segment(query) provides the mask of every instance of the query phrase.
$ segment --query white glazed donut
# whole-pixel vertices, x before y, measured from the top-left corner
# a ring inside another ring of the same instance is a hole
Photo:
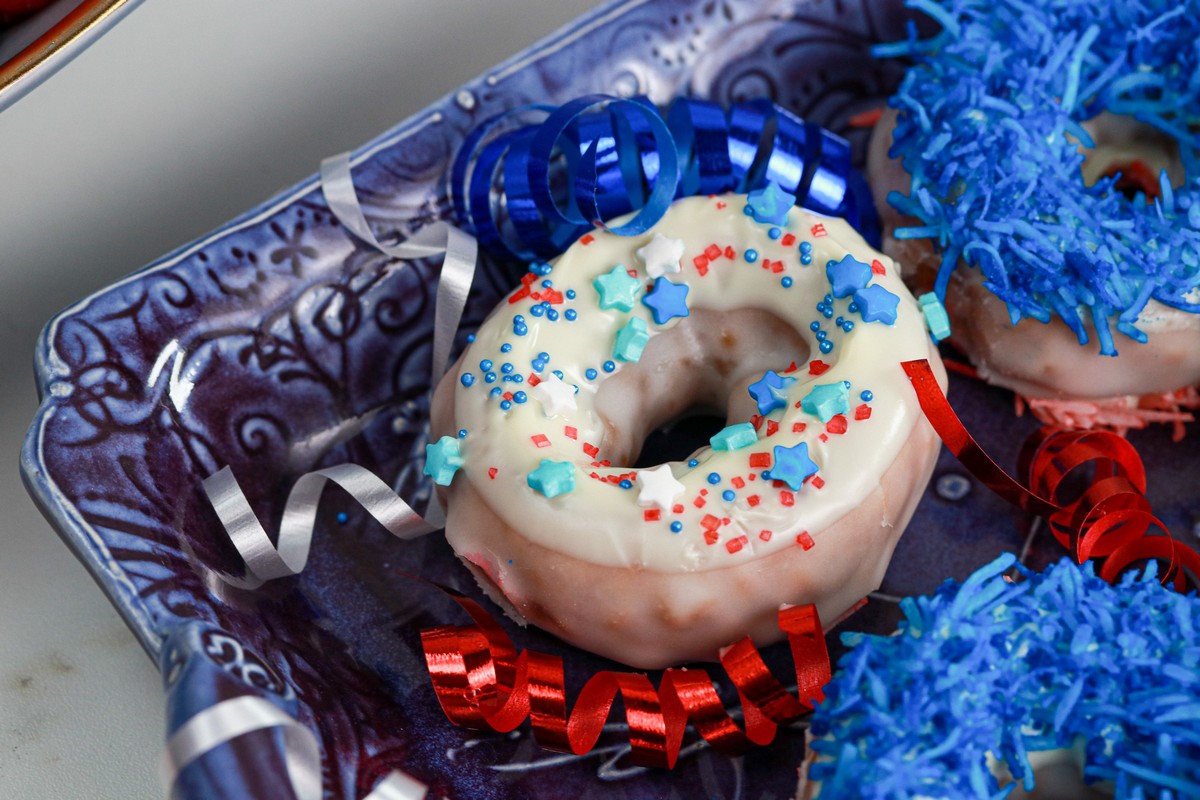
[[[552,267],[537,267],[482,325],[473,342],[437,388],[426,472],[445,488],[448,540],[490,595],[518,620],[532,622],[583,648],[643,669],[717,656],[719,648],[749,634],[762,644],[782,637],[775,622],[780,603],[816,603],[822,619],[833,621],[880,584],[893,549],[932,471],[938,446],[899,362],[927,357],[943,375],[919,306],[905,288],[891,259],[873,252],[845,222],[809,215],[771,189],[750,195],[677,200],[651,233],[627,238],[599,231],[580,238]],[[689,458],[649,468],[634,468],[646,435],[664,423],[699,408],[720,409],[728,426]]]

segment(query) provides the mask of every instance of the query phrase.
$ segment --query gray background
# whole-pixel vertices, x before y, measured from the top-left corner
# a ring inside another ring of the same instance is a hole
[[[71,556],[25,494],[16,470],[19,447],[37,406],[31,367],[34,343],[41,326],[61,308],[200,235],[315,171],[321,157],[360,145],[487,68],[522,49],[596,4],[593,0],[504,0],[500,2],[389,0],[148,0],[40,87],[0,114],[0,452],[6,454],[0,472],[0,795],[23,798],[146,798],[163,796],[155,771],[163,736],[163,704],[157,671],[80,565]]]

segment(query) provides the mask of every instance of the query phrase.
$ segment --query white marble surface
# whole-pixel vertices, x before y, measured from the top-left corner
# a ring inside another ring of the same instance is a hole
[[[59,309],[207,231],[314,171],[321,157],[359,145],[490,66],[540,38],[594,5],[594,0],[442,0],[436,4],[406,0],[252,0],[149,0],[57,74],[0,115],[0,452],[8,453],[0,473],[0,795],[17,798],[150,798],[164,795],[154,771],[162,737],[163,702],[157,670],[24,492],[16,468],[19,445],[37,406],[30,361],[39,327]]]

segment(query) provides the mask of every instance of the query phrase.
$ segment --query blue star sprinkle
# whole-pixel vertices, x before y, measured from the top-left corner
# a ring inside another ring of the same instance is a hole
[[[849,409],[849,392],[845,383],[839,382],[831,384],[818,384],[801,401],[802,410],[819,418],[823,424],[838,414],[845,414]]]
[[[780,225],[785,224],[787,213],[795,203],[796,197],[786,192],[775,182],[769,181],[765,187],[749,193],[748,202],[752,217],[758,222],[763,224]]]
[[[897,309],[900,297],[877,284],[853,292],[854,302],[858,307],[864,322],[883,322],[889,325],[893,325],[897,318]]]
[[[767,370],[763,377],[758,381],[749,385],[748,392],[757,403],[759,414],[765,415],[776,409],[786,407],[787,403],[786,391],[788,386],[796,381],[795,379],[781,376],[773,370]]]
[[[844,298],[867,286],[872,277],[872,269],[870,265],[858,260],[848,253],[839,261],[829,261],[826,268],[826,273],[832,288],[832,294],[838,298]]]
[[[631,311],[641,289],[641,282],[628,274],[624,266],[617,265],[609,272],[598,277],[593,281],[593,285],[599,295],[599,304],[601,309],[617,308],[626,312]]]
[[[464,462],[461,454],[458,440],[449,436],[442,436],[436,444],[426,444],[426,461],[423,472],[427,476],[431,477],[437,485],[450,486],[454,475]]]
[[[575,487],[575,468],[570,462],[556,462],[544,458],[537,469],[527,475],[527,484],[532,488],[548,498],[573,491]]]
[[[675,284],[663,277],[658,277],[650,292],[642,299],[642,303],[650,309],[656,323],[660,325],[675,317],[687,317],[690,312],[686,303],[686,298],[690,287],[685,284]]]
[[[805,480],[819,471],[818,465],[809,457],[808,442],[802,442],[792,447],[774,446],[774,463],[770,470],[770,479],[783,481],[794,491],[799,491]]]

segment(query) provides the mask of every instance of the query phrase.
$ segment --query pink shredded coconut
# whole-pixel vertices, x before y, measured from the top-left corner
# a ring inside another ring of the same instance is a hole
[[[1170,423],[1173,427],[1172,441],[1180,442],[1186,435],[1185,423],[1196,420],[1190,411],[1200,408],[1200,393],[1192,386],[1171,393],[1139,396],[1123,396],[1091,400],[1060,400],[1031,398],[1015,395],[1016,414],[1022,416],[1026,407],[1036,419],[1045,424],[1074,429],[1086,429],[1101,428],[1110,429],[1122,436],[1129,430],[1142,429],[1153,423]]]

